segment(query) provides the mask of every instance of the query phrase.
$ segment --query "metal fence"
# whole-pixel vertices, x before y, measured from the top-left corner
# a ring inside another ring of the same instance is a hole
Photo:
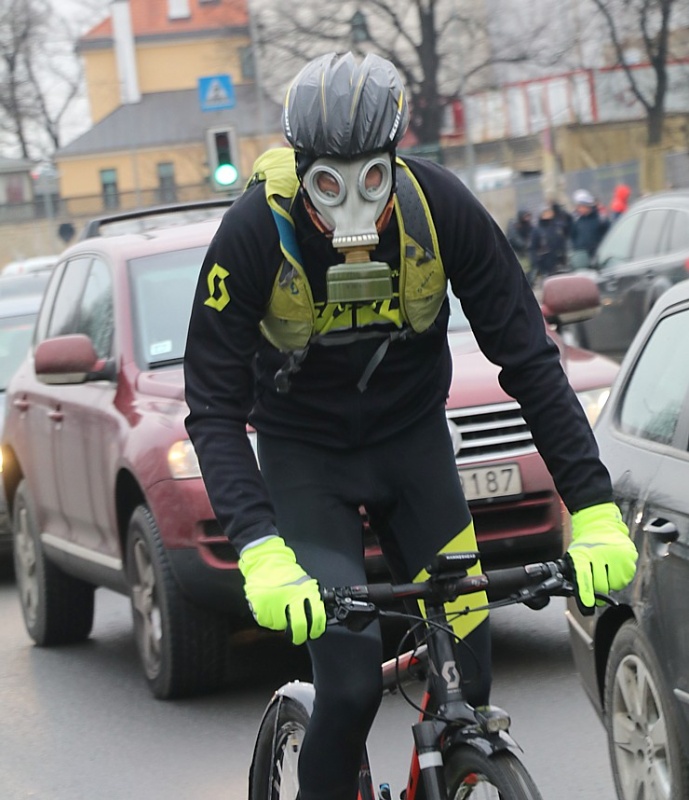
[[[59,222],[66,221],[79,222],[111,211],[143,208],[173,202],[190,202],[219,196],[207,182],[201,184],[117,193],[110,196],[97,195],[67,198],[40,195],[31,203],[0,205],[0,225],[54,218]],[[632,197],[638,197],[640,182],[640,162],[635,160],[596,168],[566,173],[562,176],[565,196],[570,199],[576,189],[587,189],[604,204],[610,203],[616,184],[625,183],[632,189]],[[476,192],[491,210],[495,207],[497,220],[502,224],[505,216],[514,216],[519,208],[529,209],[535,214],[546,201],[541,176],[516,177],[510,187],[494,192]],[[668,188],[689,188],[689,153],[673,153],[665,155],[665,166]]]
[[[0,224],[27,221],[33,219],[82,220],[121,210],[130,210],[177,202],[191,202],[199,200],[211,199],[221,195],[212,190],[208,183],[194,185],[167,187],[163,190],[157,189],[121,192],[111,195],[95,195],[66,198],[38,195],[35,200],[29,203],[6,205],[0,205]]]

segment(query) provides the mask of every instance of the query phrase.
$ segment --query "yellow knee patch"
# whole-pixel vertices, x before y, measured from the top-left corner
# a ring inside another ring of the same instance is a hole
[[[480,623],[488,617],[488,610],[477,611],[452,618],[454,612],[477,608],[487,603],[487,596],[485,591],[481,591],[459,597],[454,601],[445,605],[450,620],[452,628],[457,635],[462,638],[478,627]],[[444,546],[438,553],[477,551],[477,546],[473,522],[472,522]],[[424,569],[414,578],[414,582],[420,582],[428,579],[429,573]],[[470,575],[477,575],[482,573],[482,568],[479,562],[467,571]]]

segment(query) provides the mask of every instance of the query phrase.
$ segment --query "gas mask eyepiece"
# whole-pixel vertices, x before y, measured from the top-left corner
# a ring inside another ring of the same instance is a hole
[[[390,154],[378,154],[345,161],[327,157],[318,158],[305,172],[303,183],[311,203],[332,234],[332,247],[345,254],[345,264],[332,265],[327,271],[328,302],[371,302],[392,298],[392,279],[389,265],[370,261],[370,252],[379,242],[377,223],[387,206],[392,189],[392,166]]]

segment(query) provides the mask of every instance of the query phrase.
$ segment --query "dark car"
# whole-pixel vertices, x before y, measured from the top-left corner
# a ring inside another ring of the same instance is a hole
[[[672,285],[689,277],[689,190],[663,192],[638,200],[616,221],[599,246],[593,261],[591,274],[598,284],[601,298],[601,309],[599,314],[578,326],[577,333],[580,346],[620,359],[623,355],[655,302]]]
[[[0,291],[0,432],[4,423],[6,410],[5,405],[6,390],[11,378],[23,359],[29,347],[35,322],[41,302],[41,294],[31,292],[25,296],[17,294],[6,300]],[[0,483],[0,555],[4,556],[12,549],[12,534],[3,487]],[[2,455],[0,451],[0,472],[2,472]],[[14,278],[5,278],[0,281],[14,281]]]
[[[95,235],[66,249],[53,274],[37,324],[33,345],[8,390],[8,416],[2,444],[5,460],[4,483],[13,517],[17,582],[27,631],[38,645],[54,645],[88,638],[93,620],[95,587],[103,586],[131,596],[136,641],[149,686],[156,697],[180,696],[219,686],[236,653],[228,645],[228,632],[255,628],[244,597],[236,553],[214,518],[192,445],[186,433],[182,361],[192,298],[203,256],[219,222],[215,220],[120,235]],[[534,553],[561,553],[562,505],[516,404],[499,389],[496,368],[483,357],[468,330],[450,333],[457,382],[448,401],[448,423],[454,431],[458,465],[476,515],[480,546],[492,560],[522,561]],[[561,317],[574,320],[593,313],[599,300],[594,284],[583,276],[564,276],[544,288],[545,310],[574,387],[589,411],[595,415],[606,397],[618,366],[603,357],[564,346],[554,329]],[[377,544],[371,541],[367,553],[371,575],[382,568]]]
[[[574,659],[585,688],[606,729],[618,800],[678,800],[689,797],[689,617],[686,600],[689,583],[689,280],[667,291],[653,308],[628,351],[610,397],[595,427],[603,460],[611,472],[615,496],[639,552],[638,570],[631,585],[614,596],[619,605],[599,607],[594,616],[582,616],[572,602],[567,611]]]

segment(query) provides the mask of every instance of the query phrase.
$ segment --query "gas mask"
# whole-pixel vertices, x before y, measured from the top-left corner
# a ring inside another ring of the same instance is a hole
[[[378,244],[379,238],[377,224],[382,216],[389,212],[388,204],[393,184],[391,156],[385,152],[349,160],[322,157],[313,162],[304,174],[303,183],[310,202],[319,216],[324,227],[332,233],[332,246],[345,255],[345,263],[329,266],[326,276],[328,302],[369,303],[392,298],[392,278],[390,265],[370,260],[370,251]]]

